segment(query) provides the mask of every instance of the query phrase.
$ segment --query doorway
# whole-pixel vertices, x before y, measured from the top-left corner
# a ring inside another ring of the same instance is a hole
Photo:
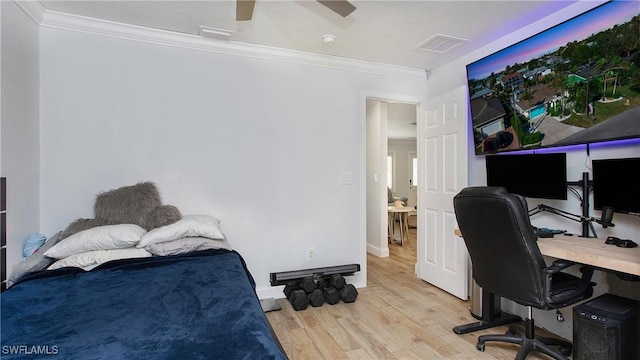
[[[388,153],[387,135],[388,131],[388,105],[395,102],[415,104],[417,116],[416,136],[418,148],[417,155],[418,183],[417,195],[418,199],[415,274],[420,278],[464,300],[468,298],[469,279],[468,256],[463,240],[455,235],[456,222],[452,204],[452,197],[467,185],[468,147],[467,117],[469,112],[465,85],[424,100],[389,96],[377,96],[365,93],[362,101],[365,133],[365,150],[366,164],[363,174],[366,192],[363,197],[365,212],[365,252],[380,257],[389,257],[387,230],[387,208],[386,157]]]
[[[367,169],[366,194],[367,252],[379,257],[390,257],[390,247],[401,247],[388,241],[388,220],[387,207],[389,203],[388,188],[395,197],[406,199],[404,206],[415,208],[417,204],[416,187],[419,180],[417,170],[418,161],[417,156],[417,129],[419,102],[414,100],[386,97],[366,97],[366,104],[366,159]],[[412,212],[409,218],[410,232],[413,250],[413,261],[416,261],[415,252],[417,233],[417,212]]]

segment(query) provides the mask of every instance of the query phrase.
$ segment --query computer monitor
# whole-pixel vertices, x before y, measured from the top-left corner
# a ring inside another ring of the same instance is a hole
[[[566,153],[545,153],[540,154],[498,155],[486,155],[487,186],[501,186],[506,188],[509,192],[532,198],[567,200]]]
[[[594,209],[601,210],[605,207],[612,207],[615,212],[640,215],[640,174],[637,173],[640,168],[640,158],[621,158],[619,159],[604,159],[592,161],[593,183],[593,195]]]

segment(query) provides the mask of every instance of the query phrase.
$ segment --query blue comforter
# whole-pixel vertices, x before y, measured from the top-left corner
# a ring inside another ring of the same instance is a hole
[[[112,261],[89,272],[70,268],[44,272],[19,283],[1,294],[1,358],[42,358],[87,359],[287,359],[271,330],[255,293],[255,284],[241,256],[235,251],[213,250],[184,255]]]

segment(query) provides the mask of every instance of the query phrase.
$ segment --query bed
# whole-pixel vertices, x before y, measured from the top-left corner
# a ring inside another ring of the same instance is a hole
[[[64,229],[49,238],[11,272],[9,288],[0,295],[1,306],[0,355],[1,359],[24,358],[49,358],[53,355],[66,359],[287,359],[268,322],[255,291],[255,282],[242,256],[234,250],[219,226],[221,220],[209,215],[183,215],[176,207],[162,204],[158,191],[154,183],[147,182],[111,190],[97,195],[93,219],[77,219]]]
[[[255,283],[240,254],[232,250],[214,249],[179,255],[110,261],[89,271],[69,267],[33,273],[1,294],[2,314],[2,359],[56,355],[69,359],[287,359],[264,314],[254,290]]]

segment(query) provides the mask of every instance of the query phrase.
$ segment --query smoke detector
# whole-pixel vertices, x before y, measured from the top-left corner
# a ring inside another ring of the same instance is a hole
[[[327,34],[322,37],[322,41],[324,45],[329,46],[333,45],[335,43],[336,39],[335,35],[329,34]]]

